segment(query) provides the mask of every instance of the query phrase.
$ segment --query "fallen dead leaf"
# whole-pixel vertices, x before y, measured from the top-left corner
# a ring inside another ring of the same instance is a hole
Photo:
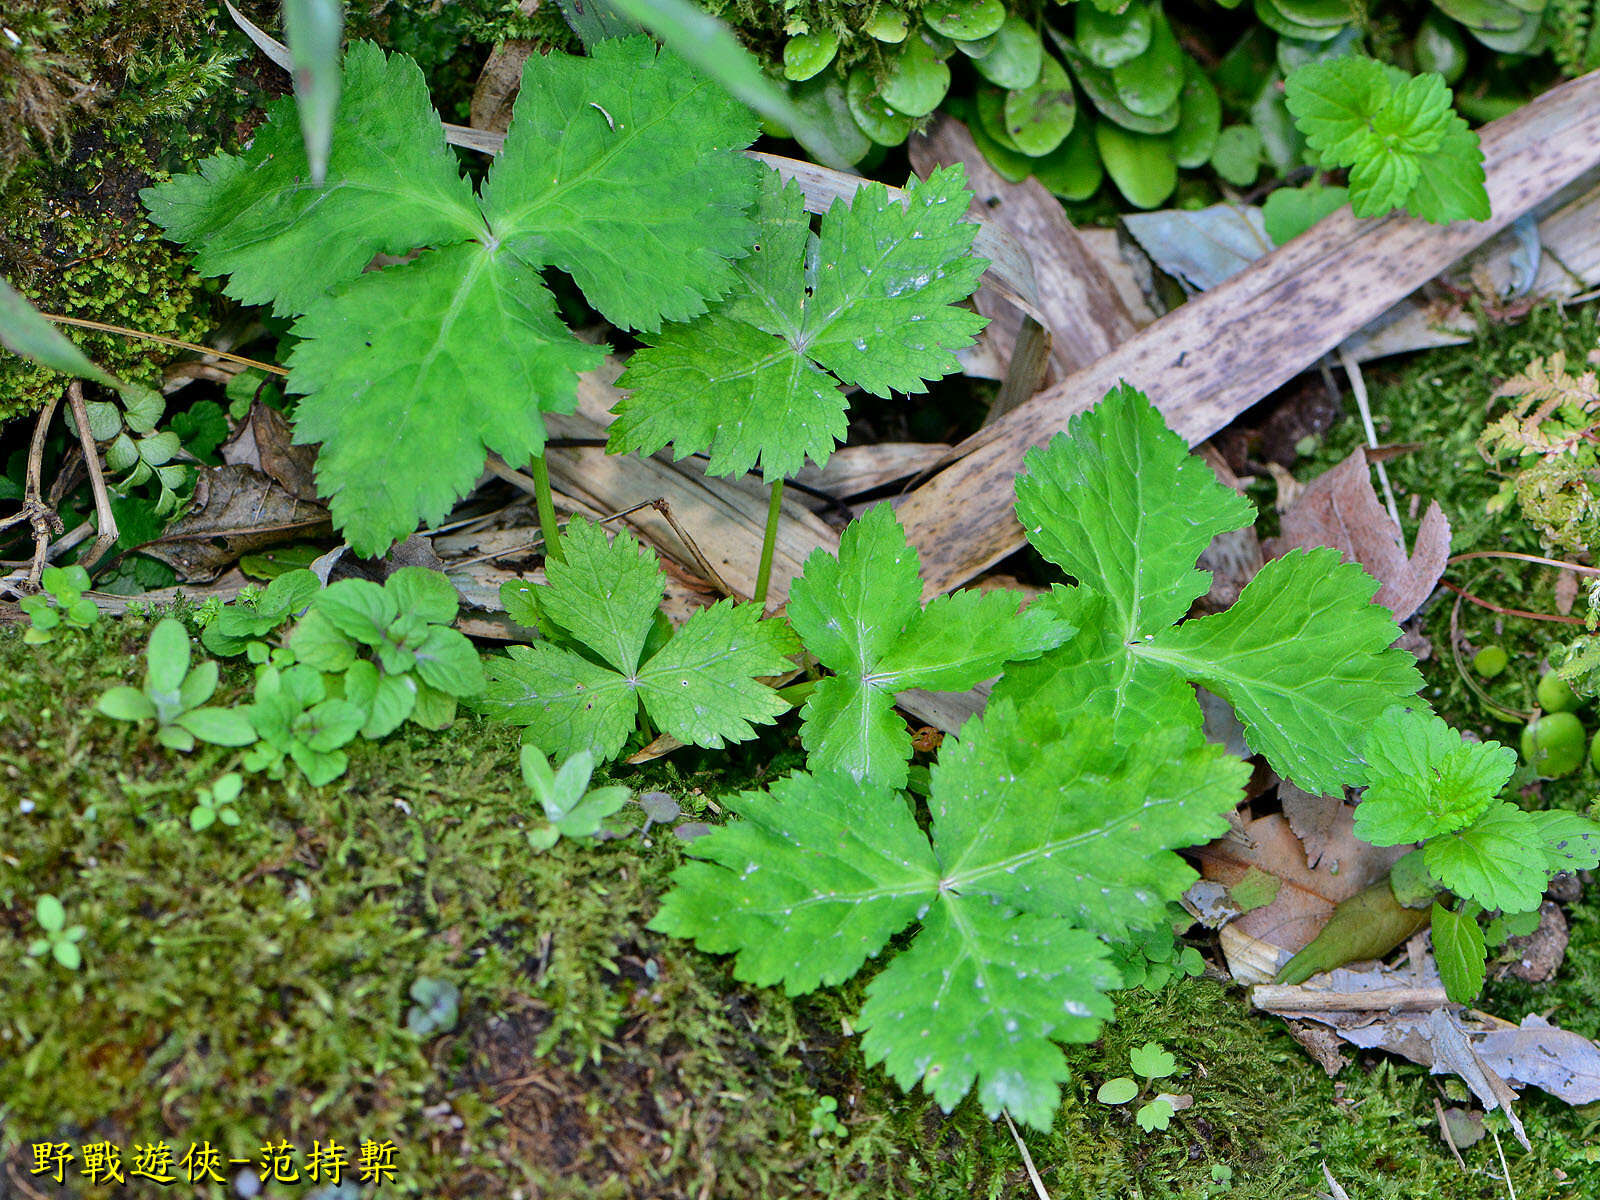
[[[282,413],[257,400],[234,435],[219,451],[224,463],[253,467],[270,478],[296,499],[314,502],[318,499],[314,474],[316,452],[314,446],[293,444],[292,427]]]
[[[1281,515],[1282,535],[1265,543],[1267,557],[1277,558],[1293,549],[1329,546],[1338,549],[1346,561],[1359,563],[1382,584],[1374,602],[1390,607],[1399,621],[1417,611],[1441,578],[1450,550],[1450,525],[1436,502],[1430,503],[1423,517],[1411,556],[1407,556],[1394,525],[1373,490],[1366,454],[1360,447],[1345,460],[1310,483]]]
[[[1541,906],[1539,926],[1533,933],[1508,939],[1504,952],[1512,961],[1504,972],[1525,982],[1538,983],[1552,978],[1564,958],[1569,939],[1568,922],[1560,906],[1547,899]]]
[[[1295,834],[1301,841],[1308,866],[1315,868],[1323,856],[1338,842],[1343,845],[1340,835],[1349,829],[1352,817],[1343,798],[1317,795],[1305,791],[1284,780],[1278,786],[1278,796],[1283,812]]]
[[[298,537],[313,536],[330,530],[329,513],[322,506],[299,499],[262,472],[239,463],[198,470],[194,505],[158,539],[138,547],[139,552],[169,564],[185,582],[208,582],[215,579],[242,556]]]

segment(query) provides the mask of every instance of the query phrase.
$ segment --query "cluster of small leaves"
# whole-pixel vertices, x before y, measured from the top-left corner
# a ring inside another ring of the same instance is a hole
[[[322,786],[343,774],[349,763],[343,748],[357,737],[369,716],[360,706],[330,694],[323,674],[310,666],[296,664],[284,668],[264,666],[257,677],[253,702],[246,711],[258,737],[243,758],[245,768],[255,772],[265,772],[269,778],[282,779],[291,760],[313,785]]]
[[[1439,224],[1462,219],[1487,220],[1490,210],[1478,137],[1453,109],[1451,93],[1443,77],[1433,72],[1410,77],[1373,59],[1351,55],[1303,64],[1287,77],[1285,97],[1290,114],[1323,168],[1349,168],[1348,196],[1356,217],[1371,217],[1402,208],[1414,216]]]
[[[1377,584],[1334,552],[1293,554],[1266,567],[1230,611],[1177,625],[1209,583],[1194,563],[1215,535],[1250,523],[1251,506],[1217,481],[1138,392],[1122,387],[1029,460],[1018,486],[1018,514],[1034,547],[1075,579],[1017,613],[1016,597],[957,597],[920,608],[914,560],[888,510],[875,510],[843,535],[839,556],[815,556],[792,588],[790,614],[811,652],[832,669],[808,708],[809,772],[728,802],[739,818],[693,843],[653,926],[736,956],[736,977],[798,993],[846,979],[913,921],[916,937],[870,984],[859,1020],[864,1052],[908,1088],[919,1082],[947,1111],[975,1085],[983,1108],[1047,1128],[1067,1069],[1055,1043],[1091,1039],[1110,1010],[1104,992],[1125,982],[1116,965],[1164,938],[1171,958],[1171,905],[1195,875],[1173,852],[1216,836],[1242,793],[1246,764],[1205,742],[1191,683],[1200,682],[1235,705],[1253,748],[1307,788],[1361,782],[1360,737],[1377,718],[1421,684],[1389,611],[1369,603]],[[944,743],[927,787],[928,833],[893,784],[908,782],[905,736],[887,720],[894,693],[907,686],[965,686],[1005,666],[986,712]]]
[[[588,750],[604,762],[617,754],[638,725],[641,710],[656,727],[683,743],[715,748],[755,736],[753,726],[772,722],[790,706],[760,679],[789,672],[796,639],[782,620],[763,620],[760,606],[725,600],[695,613],[675,632],[660,610],[666,584],[656,559],[623,530],[610,542],[599,526],[575,517],[562,535],[562,559],[546,559],[547,585],[505,584],[501,597],[512,620],[542,633],[542,640],[485,662],[488,683],[479,707],[488,715],[526,727],[528,741],[561,760]]]
[[[523,746],[520,762],[523,779],[541,806],[548,825],[528,833],[529,845],[538,850],[550,849],[561,837],[577,840],[592,838],[601,831],[605,819],[618,811],[631,799],[632,793],[627,787],[611,786],[591,789],[589,785],[595,766],[595,756],[585,749],[567,758],[559,770],[553,771],[548,760],[535,746]]]
[[[232,656],[245,653],[250,661],[259,665],[267,660],[268,645],[265,639],[285,624],[298,619],[305,611],[321,589],[321,582],[311,570],[299,569],[285,572],[270,581],[264,590],[249,589],[238,596],[235,601],[220,608],[206,625],[201,640],[206,649],[217,655]]]
[[[460,990],[452,981],[425,976],[413,981],[407,993],[415,1003],[407,1011],[406,1028],[420,1037],[427,1037],[454,1029],[459,1019]]]
[[[1192,919],[1179,905],[1171,905],[1167,921],[1151,929],[1134,931],[1127,939],[1110,944],[1113,961],[1126,989],[1138,988],[1154,994],[1176,978],[1200,976],[1205,968],[1204,958],[1195,947],[1179,944],[1176,933],[1192,925]]]
[[[936,169],[926,182],[911,181],[902,199],[878,183],[864,183],[848,205],[839,198],[822,221],[820,234],[812,234],[800,187],[770,171],[763,174],[756,249],[733,268],[737,279],[732,293],[700,319],[645,336],[646,347],[632,357],[618,385],[632,391],[617,407],[608,449],[652,453],[671,442],[677,457],[705,452],[712,475],[740,475],[759,464],[769,482],[794,474],[808,457],[820,467],[845,435],[847,402],[839,385],[857,386],[875,396],[925,391],[926,383],[960,368],[955,352],[970,345],[986,319],[956,305],[972,293],[988,261],[969,254],[978,226],[963,219],[969,199],[961,166]]]
[[[1465,1003],[1476,996],[1483,982],[1485,942],[1476,920],[1478,911],[1518,914],[1537,910],[1552,875],[1590,869],[1600,863],[1600,823],[1565,810],[1528,811],[1498,797],[1516,768],[1516,752],[1493,742],[1469,742],[1433,713],[1397,706],[1376,723],[1365,741],[1369,785],[1355,813],[1354,834],[1371,845],[1390,846],[1420,842],[1428,877],[1463,901],[1456,911],[1435,903],[1433,926],[1436,957],[1451,998]]]
[[[240,816],[234,806],[243,790],[243,778],[239,773],[230,771],[221,776],[209,787],[197,789],[195,806],[191,810],[189,817],[190,828],[196,832],[204,831],[219,822],[225,826],[233,827],[240,823]]]
[[[157,428],[166,410],[165,398],[152,388],[123,388],[121,406],[105,401],[89,401],[85,405],[90,433],[97,442],[107,443],[104,453],[107,468],[119,476],[111,482],[118,493],[154,483],[157,496],[152,510],[157,517],[173,514],[193,481],[193,469],[174,460],[183,449],[179,431]]]
[[[88,629],[99,619],[99,611],[93,599],[84,595],[92,584],[84,567],[74,565],[66,567],[46,567],[41,574],[40,581],[43,592],[21,599],[20,608],[30,617],[30,626],[22,637],[27,644],[43,644],[53,641],[59,628]]]
[[[1096,1098],[1100,1103],[1112,1106],[1124,1105],[1144,1095],[1156,1081],[1176,1074],[1178,1069],[1176,1059],[1158,1043],[1148,1042],[1130,1052],[1130,1068],[1143,1082],[1139,1082],[1132,1076],[1119,1077],[1106,1081],[1097,1089]],[[1146,1132],[1167,1129],[1176,1111],[1172,1098],[1164,1094],[1142,1103],[1135,1114],[1136,1123]]]
[[[616,325],[654,331],[666,320],[691,319],[735,282],[728,261],[749,248],[757,167],[738,153],[756,134],[749,112],[644,37],[597,44],[591,56],[534,55],[527,62],[507,139],[478,194],[461,172],[415,62],[358,41],[344,59],[340,106],[321,187],[314,183],[290,97],[276,103],[245,155],[208,158],[198,171],[141,193],[154,220],[193,251],[199,271],[229,277],[228,294],[296,317],[288,390],[302,395],[295,412],[295,440],[320,443],[317,480],[347,541],[362,555],[377,555],[423,520],[437,520],[477,479],[488,451],[518,463],[543,450],[543,413],[572,411],[578,373],[599,365],[604,349],[581,342],[562,324],[539,271],[553,266],[571,275],[594,307]],[[410,257],[381,271],[364,271],[377,253]]]
[[[181,621],[166,617],[153,629],[146,651],[147,671],[142,689],[120,684],[102,694],[96,706],[102,714],[119,720],[134,721],[156,720],[156,738],[163,745],[179,751],[192,751],[197,740],[225,746],[243,746],[255,741],[256,734],[247,715],[235,710],[207,705],[216,689],[220,672],[216,663],[209,659],[191,668],[191,647],[189,634]]]
[[[1600,423],[1600,378],[1593,369],[1579,374],[1568,368],[1565,353],[1557,351],[1547,359],[1535,359],[1521,372],[1504,381],[1494,398],[1513,400],[1511,407],[1486,426],[1477,443],[1478,452],[1491,464],[1507,463],[1511,472],[1490,504],[1490,511],[1503,511],[1519,504],[1523,517],[1539,531],[1549,550],[1584,554],[1600,532],[1591,477],[1600,460],[1595,450],[1595,432]]]
[[[86,935],[86,927],[81,924],[67,925],[64,907],[55,896],[47,894],[39,897],[36,903],[36,919],[44,936],[30,943],[28,953],[35,958],[50,954],[59,965],[69,970],[78,970],[83,960],[79,944]]]

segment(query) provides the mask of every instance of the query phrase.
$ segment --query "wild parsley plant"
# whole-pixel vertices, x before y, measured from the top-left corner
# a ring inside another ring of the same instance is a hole
[[[947,1111],[975,1086],[982,1107],[1048,1129],[1068,1070],[1056,1043],[1092,1040],[1112,1011],[1106,992],[1122,985],[1111,946],[1171,935],[1170,906],[1197,876],[1174,852],[1218,836],[1243,793],[1248,765],[1204,741],[1192,683],[1200,682],[1235,705],[1253,747],[1305,787],[1362,782],[1361,739],[1373,722],[1421,684],[1390,613],[1370,603],[1378,584],[1333,552],[1293,554],[1268,565],[1229,611],[1179,624],[1209,582],[1194,562],[1216,534],[1251,522],[1251,506],[1217,481],[1139,392],[1123,386],[1029,458],[1018,486],[1018,514],[1034,547],[1076,580],[1033,602],[1029,621],[1058,623],[1055,647],[1006,668],[985,712],[944,743],[930,777],[926,833],[906,798],[887,783],[816,768],[728,802],[738,819],[693,842],[652,926],[735,958],[736,977],[796,994],[847,979],[912,924],[920,931],[870,983],[859,1021],[863,1052],[908,1088],[919,1082]],[[822,599],[821,622],[800,619],[821,652],[859,613],[847,577],[842,596]],[[899,582],[901,556],[879,517],[851,538],[851,553],[877,535],[878,568]],[[835,762],[831,751],[813,739],[811,767]]]
[[[540,272],[552,266],[570,275],[602,316],[622,327],[654,332],[664,320],[690,320],[736,282],[729,260],[745,255],[752,241],[757,166],[740,153],[757,135],[755,119],[739,104],[644,36],[598,43],[591,56],[535,55],[528,60],[506,142],[478,192],[462,174],[414,61],[357,41],[346,55],[324,185],[314,185],[291,97],[278,101],[245,154],[212,156],[198,170],[142,192],[151,215],[171,238],[191,248],[201,273],[229,276],[228,294],[295,318],[288,390],[301,395],[294,414],[296,441],[322,444],[317,465],[318,489],[331,500],[335,523],[358,554],[377,556],[425,520],[437,520],[478,478],[489,450],[517,464],[543,454],[545,414],[574,408],[577,374],[600,364],[605,348],[580,342],[562,323]],[[379,254],[411,256],[380,271],[365,271]]]
[[[961,166],[936,169],[927,181],[909,183],[903,203],[880,184],[864,182],[848,205],[837,199],[813,234],[800,187],[770,171],[762,176],[756,250],[733,267],[737,282],[729,295],[698,320],[649,334],[618,382],[629,393],[617,406],[608,448],[653,453],[671,442],[677,457],[705,452],[712,475],[741,475],[759,465],[773,492],[773,518],[784,481],[809,459],[821,467],[845,435],[847,402],[840,385],[856,386],[877,397],[926,391],[927,383],[960,368],[955,352],[970,345],[987,320],[958,305],[974,291],[988,261],[970,254],[978,226],[963,219],[970,197]],[[755,599],[764,600],[776,523],[769,519]]]

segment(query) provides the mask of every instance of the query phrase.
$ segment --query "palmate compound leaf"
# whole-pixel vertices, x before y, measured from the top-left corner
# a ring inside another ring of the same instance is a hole
[[[692,844],[694,862],[680,869],[651,928],[694,939],[706,951],[737,954],[736,977],[798,993],[848,978],[913,919],[923,923],[911,946],[872,981],[860,1020],[864,1051],[908,1088],[919,1080],[947,1111],[974,1086],[991,1117],[1005,1109],[1036,1128],[1048,1128],[1067,1072],[1057,1042],[1090,1040],[1111,1011],[1104,992],[1120,983],[1102,938],[1157,927],[1195,874],[1172,850],[1205,842],[1223,831],[1248,774],[1247,766],[1181,728],[1153,728],[1135,750],[1112,743],[1109,720],[998,703],[946,742],[932,777],[932,851],[903,798],[887,788],[834,774],[792,776],[766,794],[747,793],[731,805],[740,818]]]
[[[1188,683],[1199,683],[1229,701],[1244,725],[1249,745],[1296,785],[1325,794],[1363,780],[1362,741],[1377,718],[1415,693],[1422,683],[1411,656],[1391,647],[1401,634],[1388,611],[1369,602],[1379,586],[1356,565],[1340,563],[1337,550],[1295,551],[1265,565],[1226,612],[1172,626],[1207,585],[1207,575],[1193,569],[1194,560],[1215,533],[1247,523],[1249,517],[1215,480],[1198,473],[1185,479],[1187,451],[1140,394],[1124,387],[1074,421],[1044,449],[1031,451],[1018,484],[1018,515],[1032,544],[1080,582],[1035,602],[1080,630],[1070,641],[1038,659],[1009,668],[992,695],[1020,702],[1039,696],[1064,709],[1078,708],[1112,716],[1124,741],[1149,723],[1200,727],[1200,713]],[[1126,476],[1137,469],[1145,483],[1135,486]]]
[[[888,505],[879,505],[846,528],[836,557],[820,549],[813,551],[791,589],[787,615],[805,646],[833,674],[819,682],[803,710],[801,735],[811,770],[841,771],[858,780],[900,787],[905,783],[912,746],[910,731],[893,710],[894,695],[914,687],[947,692],[967,689],[997,674],[1006,662],[1033,657],[1065,641],[1075,629],[1042,610],[1019,611],[1023,597],[1004,589],[959,591],[922,605],[918,557]]]
[[[1469,742],[1434,714],[1396,706],[1379,719],[1368,734],[1365,744],[1368,786],[1354,817],[1354,833],[1360,839],[1374,846],[1404,845],[1465,827],[1488,811],[1516,768],[1516,752],[1498,744]]]
[[[988,262],[969,255],[977,227],[962,218],[969,198],[961,167],[950,167],[909,185],[904,206],[877,183],[863,184],[849,205],[837,199],[813,240],[798,184],[784,185],[774,171],[763,175],[757,250],[733,268],[740,279],[731,296],[694,323],[667,329],[634,355],[618,384],[631,393],[618,404],[609,449],[652,453],[671,442],[678,457],[700,452],[709,454],[708,470],[715,475],[742,474],[759,463],[768,480],[793,475],[808,457],[822,465],[844,434],[847,402],[838,383],[858,386],[875,395],[924,391],[927,383],[959,368],[954,352],[970,344],[986,320],[955,304],[970,295]]]
[[[637,723],[640,706],[660,729],[685,743],[714,748],[753,737],[753,725],[773,722],[789,705],[758,679],[787,671],[796,642],[785,622],[762,620],[761,606],[724,601],[695,613],[658,648],[647,649],[655,616],[665,590],[661,572],[630,534],[621,531],[609,545],[603,529],[574,517],[562,537],[565,561],[547,561],[548,585],[529,589],[529,599],[563,644],[547,641],[509,648],[508,657],[485,660],[487,687],[478,707],[488,715],[527,727],[533,742],[555,759],[590,750],[602,761],[615,756]]]
[[[436,520],[475,482],[488,449],[522,462],[544,445],[543,413],[572,410],[578,373],[597,364],[604,350],[577,342],[563,327],[538,272],[553,264],[573,275],[595,306],[616,322],[654,330],[662,320],[693,317],[734,281],[726,259],[743,254],[755,232],[750,215],[758,168],[737,152],[755,137],[754,121],[742,107],[643,37],[600,45],[590,59],[555,54],[530,58],[505,150],[492,169],[480,203],[448,148],[416,65],[360,42],[347,55],[326,186],[312,187],[292,103],[279,104],[244,156],[207,159],[200,172],[145,191],[145,200],[170,237],[196,247],[202,272],[231,275],[230,294],[299,314],[289,388],[304,395],[296,416],[296,441],[325,443],[317,467],[319,489],[332,499],[333,518],[357,552],[376,556],[423,520]],[[375,252],[401,254],[429,246],[412,262],[363,276]]]

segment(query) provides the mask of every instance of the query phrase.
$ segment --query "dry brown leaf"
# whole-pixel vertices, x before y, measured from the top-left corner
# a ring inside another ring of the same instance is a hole
[[[1232,606],[1247,583],[1259,572],[1265,562],[1260,541],[1252,524],[1244,528],[1216,535],[1198,559],[1198,568],[1211,573],[1211,582],[1206,595],[1196,602],[1202,612],[1221,612]],[[1196,452],[1211,466],[1219,481],[1241,494],[1245,492],[1241,482],[1216,447],[1209,441],[1196,448]]]
[[[157,540],[138,547],[138,551],[166,563],[186,582],[208,582],[215,579],[241,556],[300,537],[315,536],[331,529],[328,511],[319,505],[299,499],[262,472],[238,463],[199,469],[193,506]]]
[[[1342,837],[1350,834],[1352,816],[1342,798],[1317,795],[1303,790],[1286,781],[1279,783],[1278,796],[1283,812],[1295,834],[1301,841],[1308,866],[1315,868],[1323,856],[1337,845],[1343,851],[1345,844]]]
[[[1512,964],[1504,972],[1526,982],[1537,983],[1546,981],[1553,977],[1564,958],[1569,941],[1569,926],[1561,907],[1553,901],[1547,900],[1541,905],[1539,925],[1533,933],[1508,939],[1504,949]]]
[[[1419,528],[1412,553],[1408,559],[1393,524],[1373,490],[1366,454],[1359,448],[1345,460],[1310,483],[1281,516],[1282,536],[1266,543],[1267,557],[1277,558],[1293,549],[1329,546],[1339,550],[1345,561],[1358,563],[1383,584],[1374,601],[1391,609],[1399,621],[1417,611],[1441,578],[1450,551],[1450,526],[1437,502],[1430,502]]]
[[[316,448],[306,445],[295,445],[292,440],[292,427],[280,412],[257,401],[234,435],[219,451],[224,463],[252,467],[266,475],[297,499],[314,502],[318,499],[314,475]]]

